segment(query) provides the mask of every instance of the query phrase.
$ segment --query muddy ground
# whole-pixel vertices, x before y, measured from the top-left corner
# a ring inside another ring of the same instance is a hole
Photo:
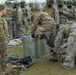
[[[50,62],[49,59],[51,57],[47,56],[45,57],[44,57],[34,62],[34,64],[28,68],[27,69],[27,70],[23,72],[23,75],[76,75],[76,66],[75,68],[71,70],[67,70],[65,69],[61,66],[62,64],[62,62]],[[9,55],[11,53],[17,53],[18,54],[20,58],[24,56],[23,51],[23,50],[22,46],[12,46],[14,47],[9,47],[9,53],[8,51]]]

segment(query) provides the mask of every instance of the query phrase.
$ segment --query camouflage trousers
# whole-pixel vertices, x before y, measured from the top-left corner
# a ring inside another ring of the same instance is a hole
[[[22,22],[18,23],[20,22],[13,21],[13,27],[12,28],[13,32],[12,30],[13,38],[18,38],[23,36],[24,32],[24,30]]]
[[[64,24],[69,20],[67,19],[60,19],[59,22],[60,20],[60,24]]]
[[[7,54],[5,48],[5,44],[1,42],[0,43],[0,69],[1,71],[5,71],[7,58]]]
[[[74,64],[76,55],[76,25],[72,25],[71,32],[69,35],[68,42],[68,46],[66,50],[66,58],[64,64],[63,62],[63,66],[66,66],[68,68],[74,68]]]
[[[64,34],[64,25],[60,25],[62,26],[59,26],[59,29],[54,42],[54,52],[57,52],[62,43]]]

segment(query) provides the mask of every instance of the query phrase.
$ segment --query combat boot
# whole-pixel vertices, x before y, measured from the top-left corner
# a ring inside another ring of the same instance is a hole
[[[63,68],[68,69],[73,69],[75,67],[74,64],[74,60],[68,61],[69,60],[66,61],[65,59],[65,61],[62,65]]]
[[[58,62],[58,57],[56,52],[51,52],[51,58],[49,60],[51,61]]]

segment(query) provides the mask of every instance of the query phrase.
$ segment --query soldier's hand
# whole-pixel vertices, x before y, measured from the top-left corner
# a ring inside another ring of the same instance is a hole
[[[36,32],[35,35],[36,38],[40,38],[42,34],[42,32]]]
[[[5,44],[8,44],[8,41],[5,41]]]

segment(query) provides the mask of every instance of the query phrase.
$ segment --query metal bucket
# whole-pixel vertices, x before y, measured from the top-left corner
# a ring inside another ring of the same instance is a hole
[[[39,39],[32,38],[31,35],[28,34],[28,35],[23,36],[23,46],[24,52],[24,56],[31,56],[35,59],[38,59],[44,56],[49,54],[50,51],[48,45],[46,44],[46,40],[44,39],[41,40]]]

